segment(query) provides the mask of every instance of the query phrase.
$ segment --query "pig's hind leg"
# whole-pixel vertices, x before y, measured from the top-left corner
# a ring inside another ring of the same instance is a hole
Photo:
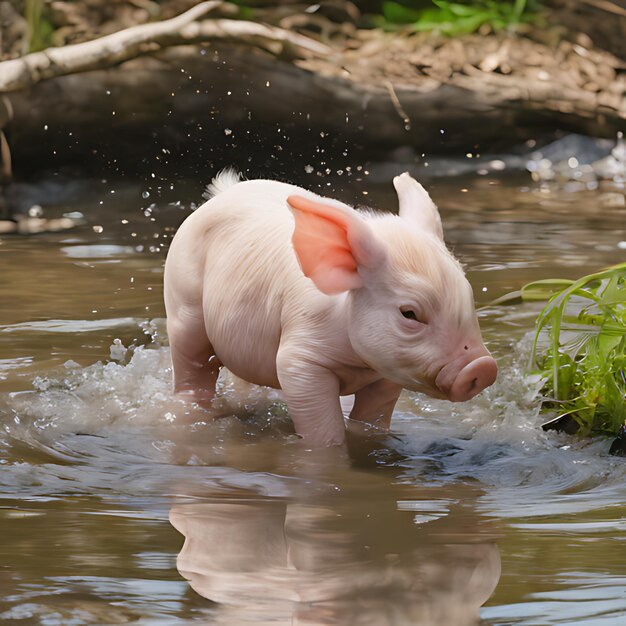
[[[222,365],[215,353],[206,333],[204,319],[201,313],[197,315],[187,312],[182,314],[178,311],[176,315],[168,316],[167,323],[167,328],[170,345],[173,370],[174,393],[187,396],[201,404],[206,405],[210,404],[215,395],[215,388],[220,369]]]

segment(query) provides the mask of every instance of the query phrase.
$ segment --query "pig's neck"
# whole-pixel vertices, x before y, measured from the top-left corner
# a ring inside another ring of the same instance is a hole
[[[325,352],[334,366],[344,369],[354,368],[360,370],[371,370],[369,366],[357,353],[350,339],[349,329],[351,321],[351,301],[349,293],[342,293],[333,297],[333,302],[328,312],[329,317],[325,326],[325,335],[322,341],[326,349]]]
[[[350,339],[349,329],[352,322],[350,295],[342,294],[336,305],[335,313],[338,328],[342,329],[330,338],[332,345],[328,351],[333,361],[329,366],[340,380],[340,395],[350,395],[381,378],[381,374],[369,366],[357,353]]]

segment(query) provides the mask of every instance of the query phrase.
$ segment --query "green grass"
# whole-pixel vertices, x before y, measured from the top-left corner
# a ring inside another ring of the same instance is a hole
[[[448,36],[455,36],[472,33],[486,25],[495,31],[513,28],[519,24],[536,21],[540,0],[474,0],[466,2],[459,0],[455,2],[447,0],[432,0],[428,2],[415,0],[406,2],[387,1],[382,4],[383,19],[378,21],[381,26],[409,25],[417,31],[435,31]]]
[[[569,416],[576,421],[580,435],[608,434],[617,435],[626,422],[626,262],[573,281],[565,280],[544,280],[528,284],[520,291],[524,301],[549,300],[537,318],[530,367],[543,378],[544,408],[552,411],[556,408],[560,417]]]

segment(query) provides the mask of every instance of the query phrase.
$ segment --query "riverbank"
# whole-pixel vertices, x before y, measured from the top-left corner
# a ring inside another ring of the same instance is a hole
[[[331,137],[335,149],[363,150],[373,157],[407,145],[417,153],[473,153],[503,151],[530,139],[542,144],[567,131],[611,139],[626,120],[626,61],[596,45],[589,35],[569,29],[527,27],[521,32],[480,33],[451,38],[403,29],[392,33],[376,28],[359,28],[354,23],[301,13],[276,19],[272,27],[304,37],[319,46],[297,51],[289,42],[269,41],[245,34],[246,20],[203,19],[201,23],[236,24],[241,36],[208,36],[206,42],[174,47],[148,47],[135,58],[109,68],[51,78],[10,94],[14,115],[7,127],[17,173],[78,163],[93,170],[132,170],[135,163],[174,154],[178,160],[211,157],[211,146],[248,145],[251,152],[263,145],[271,156],[288,142],[297,142],[300,154],[320,149],[320,137]]]

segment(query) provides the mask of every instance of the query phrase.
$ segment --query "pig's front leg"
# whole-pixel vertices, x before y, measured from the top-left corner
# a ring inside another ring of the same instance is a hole
[[[336,375],[326,368],[312,361],[310,355],[298,350],[281,347],[277,355],[277,369],[278,377],[296,432],[312,445],[339,445],[345,442],[345,425],[339,398],[340,382]]]
[[[402,386],[385,379],[381,379],[364,387],[356,392],[355,397],[355,402],[349,416],[350,420],[367,423],[372,425],[381,430],[389,431],[391,418],[395,405],[402,390]]]

